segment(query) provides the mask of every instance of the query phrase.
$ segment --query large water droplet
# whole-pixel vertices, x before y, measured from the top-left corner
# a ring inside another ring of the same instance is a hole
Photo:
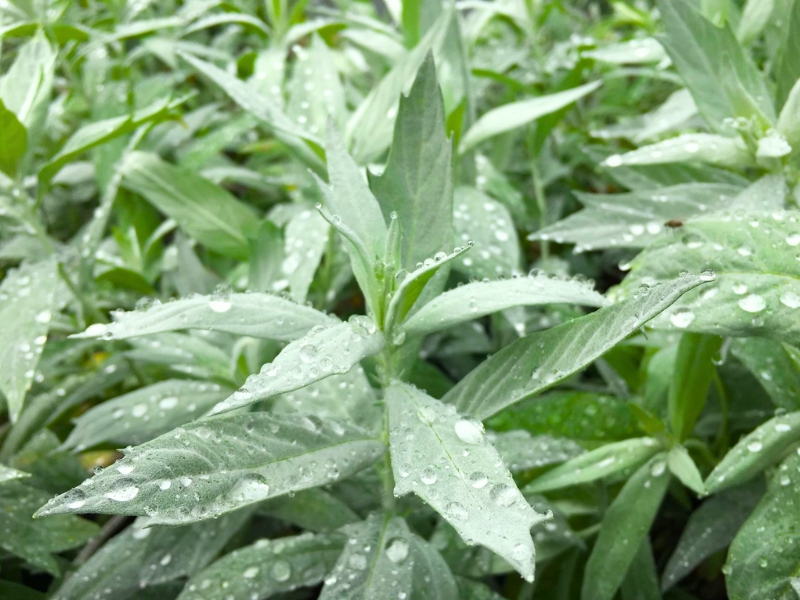
[[[391,561],[395,563],[400,563],[405,560],[409,553],[409,544],[404,538],[395,538],[388,543],[386,550],[386,554]]]
[[[284,560],[280,560],[275,562],[271,570],[272,577],[277,581],[281,582],[285,582],[291,577],[292,569],[291,564]]]
[[[481,423],[470,419],[460,419],[454,424],[455,432],[459,439],[465,443],[474,445],[479,444],[483,441],[483,427]]]
[[[670,321],[674,327],[683,329],[689,326],[695,318],[695,314],[688,308],[682,307],[673,312],[670,317]]]
[[[130,480],[124,479],[120,479],[115,483],[105,495],[109,499],[120,502],[126,502],[131,500],[137,496],[139,492],[139,488]]]
[[[435,472],[431,467],[426,467],[422,472],[420,477],[421,481],[427,485],[433,485],[437,480],[437,476]]]
[[[739,300],[738,304],[741,309],[751,313],[756,313],[766,309],[766,302],[762,296],[755,294],[751,294]]]
[[[261,500],[267,498],[269,495],[270,488],[264,476],[257,474],[247,474],[238,481],[230,491],[230,496],[234,501],[243,502],[248,502]]]
[[[230,301],[226,300],[216,299],[218,300],[211,300],[209,303],[209,308],[213,311],[217,313],[224,313],[228,311],[232,305]]]
[[[787,291],[782,294],[780,298],[780,302],[789,308],[794,309],[800,308],[800,295],[791,291]]]
[[[467,520],[468,516],[468,512],[465,507],[461,504],[457,502],[450,502],[445,509],[446,514],[452,518],[459,521],[463,521]]]
[[[747,444],[747,448],[750,452],[754,453],[758,452],[762,450],[763,446],[762,442],[759,440],[753,440]]]

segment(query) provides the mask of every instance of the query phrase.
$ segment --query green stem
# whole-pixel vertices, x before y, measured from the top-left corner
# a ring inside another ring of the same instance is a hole
[[[531,160],[531,168],[535,197],[540,214],[539,229],[544,228],[547,224],[547,206],[544,188],[542,184],[537,158],[535,155]],[[549,256],[549,241],[541,239],[540,244],[542,259],[546,260]]]
[[[382,426],[381,438],[386,448],[384,456],[384,471],[382,475],[383,483],[383,504],[387,511],[394,513],[396,506],[394,492],[395,484],[392,467],[390,449],[390,431],[388,406],[385,401],[385,392],[391,383],[393,358],[391,348],[385,348],[378,357],[380,382],[384,395],[384,407]]]

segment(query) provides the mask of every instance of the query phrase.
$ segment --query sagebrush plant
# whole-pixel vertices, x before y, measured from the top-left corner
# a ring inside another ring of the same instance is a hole
[[[668,0],[603,3],[579,0],[257,2],[8,0],[0,3],[0,262],[0,390],[4,399],[0,475],[0,598],[65,600],[318,598],[325,599],[789,600],[800,593],[800,0]]]

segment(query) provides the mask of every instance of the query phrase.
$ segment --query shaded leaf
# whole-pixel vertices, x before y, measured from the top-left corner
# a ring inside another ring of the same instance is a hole
[[[17,173],[17,167],[27,150],[27,131],[17,118],[15,114],[4,105],[2,99],[0,99],[0,170],[13,178]]]

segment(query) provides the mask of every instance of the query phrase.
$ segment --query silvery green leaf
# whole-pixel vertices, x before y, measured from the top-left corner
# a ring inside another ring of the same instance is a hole
[[[329,115],[338,126],[342,124],[347,115],[344,91],[341,84],[334,54],[318,35],[313,35],[309,45],[305,47],[298,45],[294,47],[295,61],[291,80],[289,84],[289,99],[286,109],[288,117],[296,122],[313,135],[324,133]]]
[[[630,566],[621,586],[622,600],[663,600],[659,584],[657,569],[650,540],[646,537],[642,542]]]
[[[360,104],[348,122],[345,138],[352,142],[353,154],[358,164],[365,164],[379,157],[389,146],[392,139],[392,130],[398,110],[398,101],[402,93],[410,89],[426,57],[432,49],[435,53],[443,44],[455,11],[448,3],[416,46],[405,54],[370,92]]]
[[[283,277],[288,281],[291,296],[294,301],[300,303],[305,302],[309,288],[327,245],[330,232],[330,225],[314,210],[302,210],[288,221],[285,230],[285,241],[284,256],[280,268]]]
[[[747,46],[756,38],[761,34],[770,19],[775,4],[775,0],[748,0],[745,5],[736,32],[736,36],[738,40],[742,45]]]
[[[224,556],[191,578],[178,598],[182,600],[225,600],[230,597],[243,599],[252,597],[265,598],[301,587],[317,585],[332,567],[342,550],[342,538],[338,535],[314,535],[306,533],[301,535],[275,539],[263,539],[253,544],[238,549]]]
[[[594,450],[579,455],[547,472],[536,479],[524,488],[525,493],[538,493],[598,480],[613,474],[633,468],[637,468],[661,450],[660,446],[656,440],[647,436],[604,445]]]
[[[713,336],[686,332],[681,335],[675,359],[668,395],[668,418],[672,432],[680,443],[690,436],[705,405],[710,385],[717,372],[713,361],[720,351],[723,339]]]
[[[412,533],[409,537],[411,560],[413,560],[413,580],[411,597],[415,600],[460,600],[457,584],[449,567],[436,548],[429,542]],[[395,545],[394,552],[388,554],[399,554]]]
[[[3,148],[0,148],[0,170],[11,177],[15,177],[17,173],[17,167],[27,151],[27,131],[12,111],[6,108],[1,99],[0,100],[0,142]]]
[[[702,497],[706,493],[702,477],[696,465],[686,449],[682,446],[675,446],[669,452],[667,458],[667,463],[670,470],[681,482]]]
[[[190,297],[162,304],[157,302],[142,310],[112,313],[113,323],[92,325],[84,332],[75,336],[81,338],[123,339],[156,333],[189,329],[203,329],[283,341],[291,341],[301,337],[314,327],[335,324],[335,318],[309,307],[295,303],[275,295],[260,293],[249,293]]]
[[[643,290],[627,301],[603,308],[591,314],[542,332],[530,335],[512,343],[493,355],[472,371],[444,396],[443,401],[456,405],[461,412],[480,418],[486,418],[517,402],[549,388],[589,364],[671,305],[686,292],[710,280],[710,276],[687,275],[666,284]]]
[[[284,99],[282,93],[286,64],[285,55],[285,49],[280,46],[272,46],[259,50],[253,65],[253,75],[248,81],[249,86],[262,96],[267,97],[275,108],[284,110]]]
[[[570,548],[576,548],[586,549],[583,541],[570,527],[567,516],[543,496],[526,494],[526,498],[538,513],[553,513],[553,518],[543,523],[536,525],[533,530],[533,537],[537,552],[537,559],[541,562],[554,558]]]
[[[37,263],[28,263],[7,272],[0,285],[0,391],[5,397],[12,422],[17,420],[22,410],[26,394],[32,383],[39,360],[46,341],[54,308],[54,298],[59,284],[56,261],[48,259]]]
[[[663,572],[662,579],[662,589],[667,590],[690,573],[707,558],[728,546],[754,509],[763,495],[763,482],[755,481],[753,483],[728,490],[710,498],[701,504],[691,515],[678,543]]]
[[[665,133],[685,126],[688,122],[698,115],[697,107],[688,89],[680,89],[670,95],[664,103],[654,110],[632,118],[626,119],[615,125],[608,126],[592,132],[593,136],[605,139],[627,138],[637,144],[659,137]]]
[[[639,549],[641,543],[646,538],[668,486],[670,479],[665,462],[666,456],[660,453],[638,469],[625,484],[604,515],[603,524],[586,566],[583,582],[581,598],[585,600],[612,600],[623,581]]]
[[[582,51],[580,55],[596,60],[613,64],[637,64],[658,63],[667,58],[666,52],[659,42],[653,38],[643,38],[628,41],[609,44],[593,50]]]
[[[600,87],[600,80],[571,89],[552,94],[510,103],[493,109],[482,115],[463,137],[459,146],[459,152],[463,154],[482,142],[492,137],[521,127],[546,115],[553,113],[574,103]]]
[[[125,457],[76,488],[51,500],[37,512],[38,516],[76,512],[90,512],[149,516],[151,524],[184,524],[212,518],[265,499],[334,482],[371,464],[383,453],[383,445],[355,427],[301,416],[272,416],[265,413],[253,413],[196,421],[129,450]]]
[[[282,291],[289,282],[285,279],[281,269],[284,259],[284,240],[283,231],[272,222],[265,219],[261,224],[252,248],[249,268],[248,283],[248,289],[257,292]]]
[[[233,391],[214,383],[185,380],[166,380],[128,393],[101,404],[82,414],[75,422],[75,426],[64,443],[63,448],[81,451],[104,442],[112,442],[119,447],[143,443],[178,426],[198,418]]]
[[[21,471],[2,465],[0,465],[0,484],[1,484],[7,481],[23,478],[30,477],[30,474],[25,472]]]
[[[731,600],[752,600],[766,598],[793,600],[797,589],[797,573],[800,562],[800,548],[797,543],[797,527],[800,509],[797,499],[800,488],[800,453],[791,452],[778,468],[770,481],[766,494],[739,530],[730,547],[725,567],[727,591]]]
[[[402,594],[411,599],[415,561],[411,553],[411,535],[404,519],[386,514],[373,514],[365,521],[345,526],[341,531],[348,536],[348,540],[332,571],[325,579],[325,584],[319,597],[320,600],[396,600]]]
[[[697,161],[710,164],[734,168],[742,168],[754,165],[754,158],[741,139],[711,134],[697,133],[699,134],[685,134],[659,142],[622,154],[611,155],[604,162],[605,166],[613,168],[622,166],[649,165]]]
[[[30,519],[33,513],[51,494],[47,492],[31,486],[21,480],[6,480],[0,486],[0,549],[24,560],[27,564],[56,576],[60,574],[59,564],[52,554],[81,546],[98,533],[99,527],[90,521],[71,515],[60,516],[48,521]]]
[[[500,455],[487,440],[480,422],[461,417],[451,405],[446,405],[406,384],[395,383],[385,392],[388,405],[392,462],[395,479],[395,494],[403,495],[414,492],[444,517],[464,539],[485,546],[501,556],[528,580],[533,579],[535,552],[529,529],[548,518],[535,512],[520,493],[509,472],[500,466]]]
[[[228,24],[234,24],[242,26],[246,29],[260,34],[265,37],[269,36],[269,30],[264,22],[254,16],[237,12],[220,13],[207,15],[198,19],[182,30],[182,35],[188,35],[200,30]]]
[[[708,492],[713,494],[746,482],[764,470],[779,459],[787,448],[800,439],[800,412],[795,412],[773,418],[763,423],[741,439],[722,459],[708,477],[705,484]]]
[[[644,282],[650,284],[671,279],[681,270],[710,269],[717,275],[715,281],[703,289],[688,294],[654,321],[654,326],[725,336],[756,335],[796,343],[800,340],[800,321],[797,316],[800,305],[800,262],[796,257],[800,251],[799,214],[795,211],[774,211],[770,213],[737,211],[696,217],[683,224],[680,238],[665,238],[654,244],[632,261],[632,270],[617,295],[628,295]]]
[[[593,289],[592,285],[584,281],[568,279],[554,279],[540,275],[489,282],[479,282],[466,284],[448,291],[436,297],[421,308],[404,323],[403,328],[409,335],[421,335],[456,325],[516,306],[524,306],[565,303],[600,307],[606,305],[606,299]],[[476,252],[478,248],[473,248],[472,253]]]
[[[287,345],[271,363],[264,364],[257,375],[252,375],[238,391],[212,408],[209,414],[217,414],[298,389],[333,375],[346,373],[363,359],[379,353],[386,343],[384,336],[369,318],[361,316],[352,316],[349,321],[328,327],[320,326],[313,329],[304,337]]]
[[[585,208],[532,234],[529,239],[552,240],[558,243],[575,243],[575,252],[618,247],[645,248],[660,236],[669,235],[665,222],[676,220],[684,220],[703,213],[727,208],[733,198],[741,192],[741,188],[732,185],[708,183],[690,183],[650,190],[615,194],[590,194],[575,192],[576,196]]]
[[[454,193],[453,227],[456,239],[460,244],[471,240],[475,242],[475,250],[454,264],[455,269],[470,276],[482,279],[515,274],[520,270],[520,248],[514,220],[510,212],[503,204],[474,188],[459,186]]]
[[[547,435],[532,436],[528,431],[520,429],[498,433],[489,432],[487,436],[489,440],[501,455],[508,469],[513,473],[534,469],[553,464],[565,462],[585,452],[577,443],[567,438],[558,438]]]
[[[277,518],[306,530],[317,532],[329,532],[362,519],[346,504],[335,496],[321,488],[311,488],[289,496],[284,496],[265,501],[259,505],[259,512]]]
[[[786,102],[781,110],[779,118],[775,129],[786,138],[787,142],[793,147],[800,147],[800,118],[798,115],[800,112],[800,79],[793,86]]]
[[[767,339],[755,337],[735,339],[730,348],[733,355],[748,368],[766,391],[773,403],[778,407],[791,411],[800,410],[800,366],[792,358],[792,348],[787,344]]]
[[[166,365],[174,371],[186,374],[198,379],[227,381],[234,384],[229,349],[218,346],[219,340],[213,338],[211,332],[201,331],[185,333],[169,332],[129,339],[129,343],[133,348],[123,353],[126,358],[144,364]]]
[[[453,197],[451,156],[453,143],[446,136],[446,119],[441,90],[437,80],[437,73],[432,54],[428,54],[420,66],[409,95],[401,98],[387,165],[381,176],[370,176],[370,183],[386,218],[396,213],[401,234],[400,241],[401,263],[395,267],[413,270],[414,265],[439,253],[449,251],[453,244]],[[449,8],[439,18],[444,18]]]

